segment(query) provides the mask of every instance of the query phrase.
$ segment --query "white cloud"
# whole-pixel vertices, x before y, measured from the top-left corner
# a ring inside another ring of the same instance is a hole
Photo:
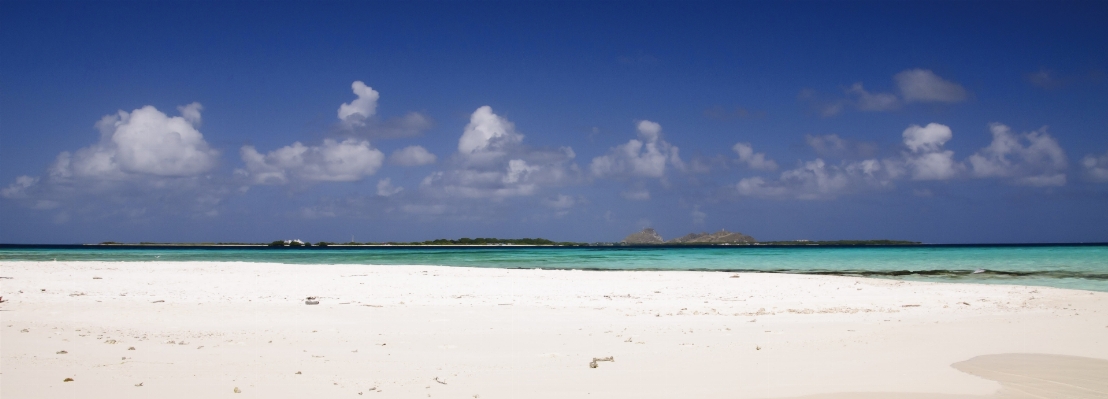
[[[194,103],[181,109],[189,117],[170,117],[150,105],[130,112],[120,111],[116,114],[103,117],[96,125],[101,134],[100,142],[72,153],[61,152],[50,169],[51,177],[59,179],[79,178],[119,180],[142,176],[179,177],[199,175],[212,169],[218,162],[219,152],[211,148],[190,120],[199,122],[200,104]]]
[[[889,93],[872,93],[866,90],[861,83],[856,83],[846,90],[847,93],[856,97],[855,104],[858,109],[864,111],[887,111],[896,109],[900,107],[900,102],[896,95]]]
[[[738,195],[769,198],[780,197],[790,197],[807,200],[826,198],[832,198],[848,186],[849,181],[840,167],[826,165],[823,160],[818,158],[797,168],[783,172],[777,181],[767,181],[759,177],[742,178],[735,186]]]
[[[249,176],[255,184],[283,184],[293,180],[310,182],[319,181],[354,181],[376,173],[383,163],[384,155],[364,140],[347,139],[341,142],[326,138],[320,146],[306,146],[298,142],[262,155],[252,146],[243,146],[240,153],[247,168],[236,170],[239,175]]]
[[[1082,165],[1084,168],[1088,177],[1094,181],[1101,182],[1108,182],[1108,151],[1102,156],[1086,155],[1082,160]]]
[[[574,179],[580,173],[572,161],[575,157],[574,151],[567,146],[554,150],[532,149],[521,144],[524,136],[515,130],[514,124],[505,118],[495,114],[489,106],[482,106],[473,113],[459,140],[457,154],[444,163],[449,169],[436,172],[424,178],[420,186],[421,192],[434,197],[502,200],[511,197],[536,195],[543,187],[562,185]]]
[[[840,156],[846,153],[848,146],[847,141],[834,134],[819,136],[805,135],[805,141],[817,154],[824,155],[835,155]]]
[[[377,117],[377,108],[380,94],[360,81],[354,81],[352,85],[352,89],[357,98],[349,103],[340,104],[337,114],[339,121],[339,134],[372,139],[416,137],[433,125],[430,118],[418,112],[410,112],[401,117],[384,120]]]
[[[1035,131],[1022,134],[1014,134],[1009,127],[999,123],[992,123],[989,128],[993,138],[991,144],[968,158],[974,177],[984,178],[990,177],[1013,178],[1017,184],[1036,186],[1060,186],[1066,184],[1066,175],[1061,172],[1067,168],[1067,157],[1054,138],[1047,134],[1045,128]]]
[[[522,142],[524,136],[516,132],[514,124],[506,119],[495,114],[490,106],[481,106],[471,116],[470,121],[459,140],[458,147],[459,154],[466,158],[480,162],[488,162],[505,155],[510,148]]]
[[[679,170],[685,170],[685,165],[679,155],[679,149],[665,141],[661,137],[661,126],[655,122],[644,120],[637,124],[639,139],[633,139],[610,150],[608,155],[593,158],[590,168],[593,175],[597,177],[614,177],[625,176],[659,178],[664,177],[667,165],[672,166]]]
[[[394,151],[390,157],[390,162],[397,165],[404,166],[418,166],[436,163],[437,157],[422,147],[417,145],[413,145]]]
[[[905,102],[943,102],[950,103],[964,101],[968,95],[967,91],[959,84],[944,79],[929,70],[919,69],[912,69],[903,71],[895,75],[894,78]]]
[[[0,196],[11,199],[15,199],[26,198],[28,189],[38,183],[39,179],[38,177],[24,176],[18,176],[16,181],[0,191]]]
[[[923,127],[916,125],[912,125],[903,131],[902,135],[904,144],[910,151],[903,156],[914,180],[944,180],[956,177],[961,167],[953,158],[953,151],[943,149],[944,144],[952,138],[952,130],[947,126],[935,123],[931,123]]]
[[[402,191],[403,191],[403,187],[393,186],[390,178],[385,178],[379,180],[376,187],[377,194],[378,196],[387,197],[397,194]]]
[[[195,127],[201,126],[201,112],[203,108],[201,104],[197,102],[192,103],[184,106],[178,106],[177,109],[183,118]]]
[[[379,93],[363,83],[362,81],[356,81],[352,83],[352,91],[358,97],[349,103],[340,104],[337,114],[339,120],[350,126],[365,126],[365,121],[376,114],[377,102],[379,98]]]
[[[952,139],[952,130],[947,126],[935,123],[930,123],[924,127],[913,125],[904,130],[902,134],[903,141],[910,151],[915,153],[932,152],[939,151],[946,142]]]
[[[202,107],[198,102],[178,107],[181,116],[169,116],[150,106],[104,116],[95,125],[100,134],[99,142],[72,152],[60,152],[42,177],[19,176],[14,183],[0,190],[0,197],[15,200],[30,209],[41,210],[63,208],[58,215],[64,219],[75,213],[85,220],[92,220],[117,217],[144,220],[149,219],[146,209],[167,214],[191,213],[197,215],[211,213],[230,192],[221,185],[222,176],[210,174],[219,162],[220,152],[211,148],[197,128],[201,122]]]
[[[777,163],[773,160],[767,159],[765,153],[755,153],[752,147],[749,143],[744,143],[740,142],[735,144],[731,149],[739,156],[738,161],[753,169],[764,170],[776,170],[778,167]]]

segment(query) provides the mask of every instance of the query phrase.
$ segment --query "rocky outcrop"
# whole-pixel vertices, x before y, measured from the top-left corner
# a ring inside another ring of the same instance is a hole
[[[752,243],[757,241],[753,237],[745,235],[741,233],[733,232],[729,232],[722,229],[715,233],[692,233],[685,236],[673,239],[666,242],[672,244],[711,244],[734,243]]]
[[[629,244],[661,244],[665,242],[660,235],[652,228],[645,228],[641,231],[628,236],[621,242]]]

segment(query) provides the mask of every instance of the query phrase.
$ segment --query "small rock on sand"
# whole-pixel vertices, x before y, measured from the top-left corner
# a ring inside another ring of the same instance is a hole
[[[68,377],[64,379],[63,382],[71,382],[75,380],[71,378],[70,377],[69,379]]]
[[[241,393],[241,391],[238,387],[234,387],[233,392],[236,393]]]
[[[67,354],[68,352],[64,350],[63,350],[56,352],[56,354]]]

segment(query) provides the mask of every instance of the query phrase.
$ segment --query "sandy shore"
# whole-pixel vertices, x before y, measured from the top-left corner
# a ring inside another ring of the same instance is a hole
[[[180,262],[1,262],[0,271],[0,374],[0,398],[303,398],[307,397],[448,398],[869,398],[1108,397],[1108,293],[1019,286],[919,283],[844,277],[692,272],[606,272],[484,269],[417,266],[374,266]],[[320,305],[304,305],[307,296],[319,296]],[[590,360],[614,357],[591,368]]]

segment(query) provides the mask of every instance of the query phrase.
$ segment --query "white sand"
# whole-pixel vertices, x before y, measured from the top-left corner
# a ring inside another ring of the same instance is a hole
[[[905,399],[995,395],[1001,387],[1000,367],[1020,362],[994,357],[951,366],[982,355],[1029,353],[1086,357],[1070,375],[1091,371],[1090,384],[1103,383],[1097,368],[1108,358],[1108,293],[1019,286],[919,283],[844,277],[691,272],[601,272],[486,269],[416,266],[302,265],[188,262],[0,262],[0,294],[0,393],[1,398],[269,398],[344,397],[411,398],[658,398],[893,397],[887,394],[860,395],[856,392],[896,392]],[[1073,397],[1108,397],[1089,384]],[[320,296],[321,305],[304,305],[306,296]],[[588,368],[594,356],[615,359]]]

